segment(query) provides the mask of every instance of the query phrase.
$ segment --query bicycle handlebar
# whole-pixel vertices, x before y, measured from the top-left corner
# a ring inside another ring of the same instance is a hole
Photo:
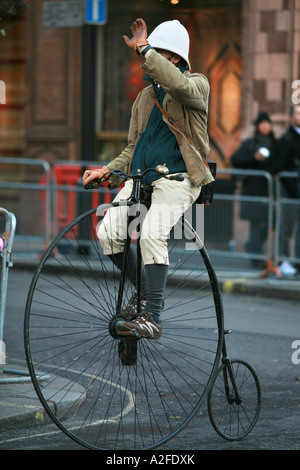
[[[169,169],[164,165],[159,165],[155,168],[151,168],[147,169],[142,173],[138,173],[134,175],[129,175],[124,172],[120,170],[111,171],[104,174],[101,179],[96,179],[91,182],[84,185],[84,189],[88,190],[91,189],[97,189],[101,183],[108,181],[111,176],[114,175],[121,178],[128,179],[126,178],[137,179],[142,179],[149,171],[154,171],[169,180],[182,181],[184,180],[184,175],[180,174],[168,175]]]
[[[166,175],[165,178],[170,180],[183,181],[185,178],[183,174],[176,174],[174,175]]]

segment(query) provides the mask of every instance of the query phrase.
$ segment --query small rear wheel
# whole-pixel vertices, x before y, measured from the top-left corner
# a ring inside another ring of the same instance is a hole
[[[210,419],[213,426],[216,431],[220,436],[229,441],[236,441],[244,439],[251,431],[254,427],[259,416],[261,404],[261,391],[258,378],[252,367],[247,363],[241,360],[232,360],[231,362],[221,365],[212,383],[208,396],[208,410]],[[236,392],[229,372],[230,366],[231,368],[236,387]]]

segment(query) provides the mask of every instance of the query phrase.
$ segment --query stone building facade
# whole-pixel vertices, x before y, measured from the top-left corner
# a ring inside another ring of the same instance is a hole
[[[283,131],[287,125],[289,108],[292,103],[293,83],[300,78],[300,0],[253,0],[244,2],[243,19],[243,95],[242,105],[244,116],[244,129],[250,126],[251,121],[260,109],[264,109],[269,112],[275,125],[275,129],[277,134]]]
[[[213,158],[217,159],[219,167],[230,166],[230,157],[242,138],[252,132],[252,123],[259,110],[270,112],[278,136],[288,124],[288,111],[291,104],[292,84],[300,78],[300,0],[220,0],[200,1],[186,0],[173,5],[167,0],[138,1],[108,0],[108,20],[105,26],[63,27],[43,28],[41,24],[42,0],[28,0],[28,8],[24,17],[9,28],[5,37],[0,38],[0,80],[7,83],[6,104],[0,104],[0,155],[25,156],[29,158],[40,158],[52,162],[56,160],[109,160],[125,145],[132,101],[144,85],[140,61],[124,44],[122,34],[128,34],[131,21],[140,15],[147,20],[149,31],[162,21],[177,17],[190,32],[192,69],[208,76],[211,86],[209,128]]]

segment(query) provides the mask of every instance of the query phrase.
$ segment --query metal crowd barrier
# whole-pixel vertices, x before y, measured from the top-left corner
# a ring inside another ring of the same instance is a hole
[[[79,215],[92,208],[97,208],[100,204],[111,202],[117,191],[109,191],[107,182],[103,184],[95,191],[86,191],[82,185],[82,176],[85,170],[99,168],[105,164],[85,161],[54,161],[52,168],[52,201],[53,205],[52,220],[53,236],[57,235],[62,229]]]
[[[205,215],[205,244],[211,254],[225,257],[232,259],[244,259],[251,260],[253,259],[267,263],[271,257],[273,252],[274,236],[273,228],[274,224],[274,200],[273,196],[274,192],[274,187],[272,175],[266,171],[231,169],[218,169],[217,173],[218,177],[215,183],[214,199],[212,206],[204,209]],[[257,250],[250,253],[245,249],[249,236],[250,225],[249,220],[245,217],[241,218],[241,210],[242,206],[246,208],[246,212],[251,212],[259,220],[265,220],[266,224],[266,239],[263,247],[257,245]],[[264,179],[267,190],[267,196],[245,196],[241,194],[243,179],[247,178],[253,176]]]
[[[4,325],[6,306],[6,301],[8,277],[9,268],[13,267],[12,256],[12,248],[16,226],[16,219],[14,214],[9,212],[5,208],[0,208],[0,222],[1,226],[0,243],[1,284],[0,289],[0,383],[11,383],[16,381],[18,382],[28,380],[29,375],[27,372],[10,370],[4,367],[7,363],[6,350],[4,339]],[[14,375],[18,375],[18,377],[13,377]],[[3,376],[7,373],[6,377]],[[21,375],[24,377],[19,377]]]
[[[51,168],[47,161],[36,159],[32,159],[9,157],[0,157],[0,206],[6,207],[8,211],[14,213],[18,222],[15,237],[15,250],[23,253],[29,256],[34,256],[36,252],[41,252],[50,241],[52,236],[51,231],[51,185],[50,176]]]
[[[25,370],[20,370],[3,367],[7,365],[6,347],[4,339],[4,325],[6,309],[6,302],[9,268],[13,267],[12,254],[12,249],[16,228],[16,218],[14,214],[1,207],[0,209],[0,264],[1,268],[0,291],[0,384],[7,384],[27,382],[31,380],[29,372]],[[40,374],[37,379],[48,379],[48,376]]]
[[[1,226],[0,237],[0,252],[1,272],[1,276],[0,283],[1,281],[0,296],[0,367],[6,363],[5,344],[3,340],[4,319],[5,317],[6,301],[8,277],[8,271],[11,266],[12,268],[12,248],[16,225],[16,219],[14,215],[3,208],[0,208],[0,222]]]
[[[215,185],[214,201],[212,206],[204,209],[204,241],[211,254],[220,257],[247,261],[256,260],[268,263],[273,256],[274,240],[274,219],[273,178],[268,172],[251,170],[227,169],[218,169],[218,178]],[[53,198],[54,215],[53,222],[54,232],[57,233],[78,215],[91,208],[96,207],[103,202],[110,202],[115,195],[105,187],[101,186],[97,191],[85,191],[82,186],[81,179],[84,169],[96,167],[95,162],[74,162],[58,161],[53,164],[54,173]],[[244,248],[249,231],[249,221],[241,220],[239,216],[241,204],[247,205],[257,213],[258,218],[266,218],[266,239],[262,252],[259,246],[257,252],[248,253]],[[266,197],[256,196],[241,196],[239,181],[250,176],[263,178],[268,191]],[[196,210],[192,217],[197,215]],[[197,223],[197,231],[200,224]]]
[[[298,262],[300,255],[295,255],[295,236],[292,235],[289,242],[291,247],[289,253],[284,252],[282,242],[288,213],[293,213],[293,221],[299,220],[296,216],[300,201],[286,198],[280,191],[282,178],[288,176],[279,174],[276,180],[267,172],[262,171],[218,168],[213,205],[204,209],[204,241],[210,253],[224,259],[224,265],[227,259],[250,262],[254,259],[264,263],[276,265],[285,259]],[[79,161],[56,161],[50,166],[46,161],[20,158],[0,158],[0,165],[23,165],[22,178],[12,176],[0,181],[0,204],[16,215],[18,225],[15,237],[14,253],[24,252],[26,256],[39,257],[57,233],[81,213],[104,202],[110,202],[117,191],[110,192],[105,184],[96,191],[85,191],[82,186],[81,178],[85,169],[98,167],[106,163]],[[257,252],[248,252],[245,248],[248,240],[250,225],[248,220],[241,218],[241,207],[246,206],[260,218],[265,220],[267,236],[263,247],[258,247]],[[256,176],[264,179],[267,190],[267,196],[245,196],[241,194],[242,180],[250,176]],[[287,175],[291,178],[296,178],[296,173]],[[300,223],[298,227],[300,234]]]

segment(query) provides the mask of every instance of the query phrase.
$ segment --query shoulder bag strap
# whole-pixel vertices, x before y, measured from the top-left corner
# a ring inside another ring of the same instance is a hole
[[[181,130],[177,124],[166,112],[162,107],[158,101],[152,89],[152,96],[157,106],[160,110],[162,113],[170,123],[172,125],[183,134],[190,144],[200,153],[200,151],[199,149],[187,135],[182,131]],[[200,154],[202,159],[204,163],[210,171],[210,168],[205,158]]]

